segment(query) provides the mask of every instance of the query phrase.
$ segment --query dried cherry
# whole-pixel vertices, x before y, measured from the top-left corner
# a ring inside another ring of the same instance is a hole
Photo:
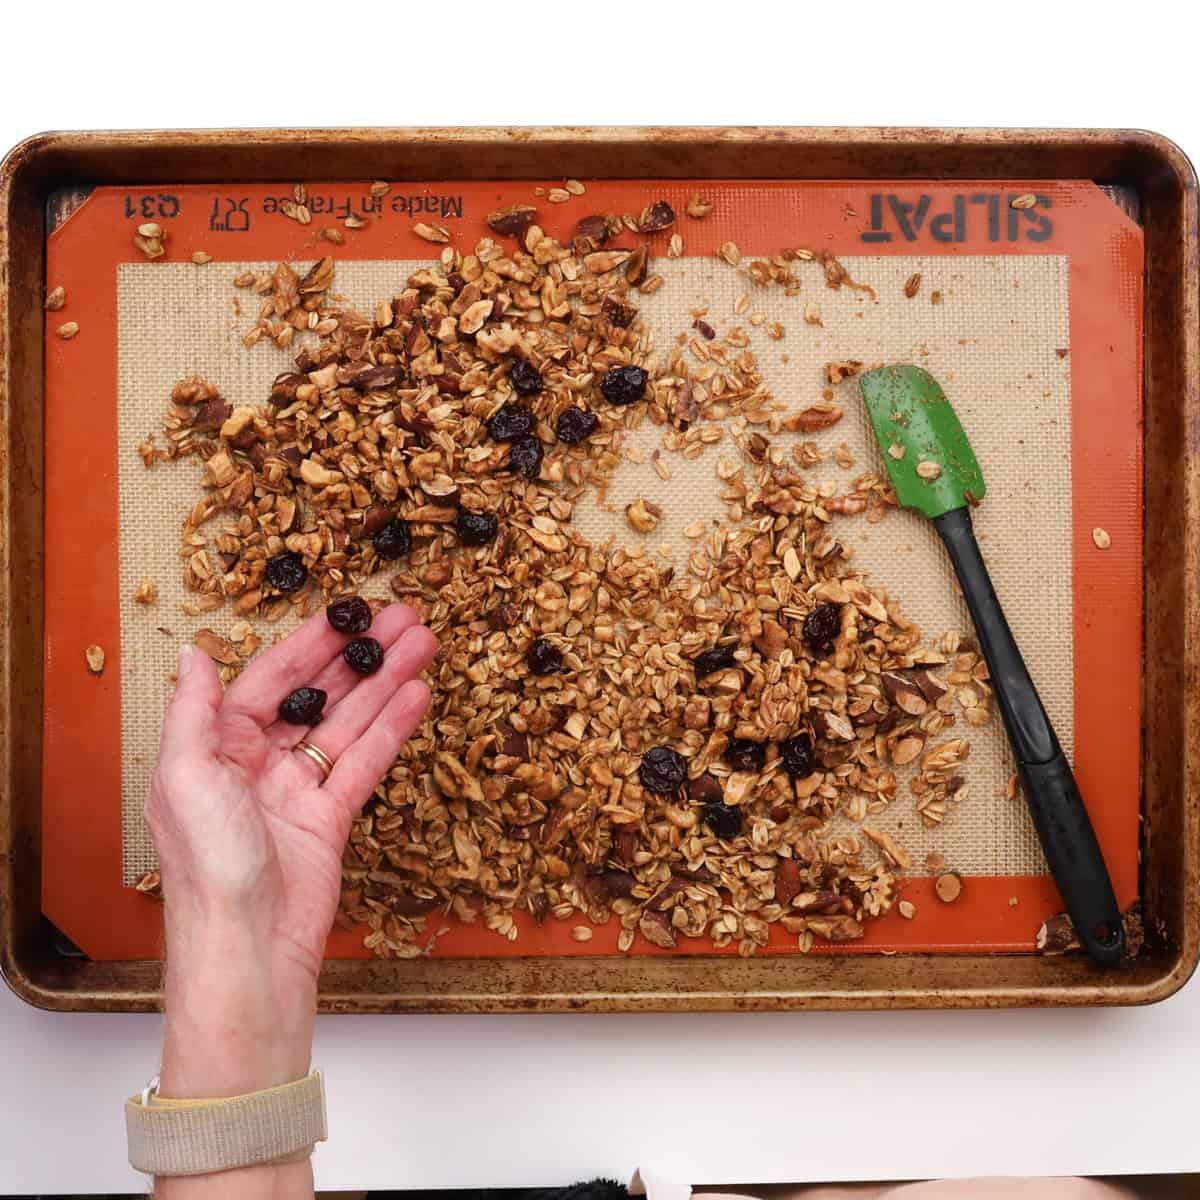
[[[727,763],[737,771],[761,771],[765,762],[766,747],[762,742],[733,737],[729,741],[724,757]]]
[[[367,601],[358,596],[348,596],[333,602],[326,609],[327,620],[332,628],[342,634],[360,634],[366,632],[371,626],[373,613]]]
[[[648,380],[648,374],[643,368],[633,365],[625,365],[612,368],[606,373],[601,383],[601,392],[611,404],[622,406],[633,404],[643,398]]]
[[[535,436],[522,436],[513,440],[510,447],[508,462],[508,467],[528,479],[536,479],[540,474],[543,456],[543,447],[540,439]]]
[[[840,604],[823,604],[816,608],[805,617],[802,632],[805,641],[814,647],[824,647],[839,635],[841,627]]]
[[[384,649],[379,641],[370,637],[356,639],[347,644],[343,651],[343,658],[347,665],[357,673],[365,676],[373,674],[382,666],[384,659]]]
[[[524,359],[517,359],[510,370],[510,381],[514,389],[519,395],[528,396],[540,393],[544,390],[544,381],[542,375],[531,363]]]
[[[461,544],[468,546],[483,546],[494,540],[500,527],[497,518],[491,513],[477,513],[463,508],[456,519],[456,528]]]
[[[291,692],[281,703],[278,710],[279,719],[288,723],[299,725],[313,725],[320,721],[327,698],[327,693],[321,689],[310,687],[301,687]]]
[[[394,517],[373,535],[373,546],[378,557],[385,560],[393,560],[409,554],[412,548],[412,538],[410,526],[403,518]]]
[[[563,669],[563,653],[559,648],[547,639],[539,638],[531,644],[526,654],[526,661],[532,674],[539,675],[555,674]]]
[[[798,779],[811,775],[814,768],[814,749],[812,739],[808,733],[801,733],[781,743],[780,749],[783,766],[789,776]]]
[[[735,647],[731,643],[714,647],[701,653],[692,661],[696,677],[700,679],[721,670],[736,666]]]
[[[266,583],[281,592],[290,593],[298,591],[304,584],[309,573],[301,555],[291,551],[285,551],[267,560],[265,575]]]
[[[506,405],[487,420],[487,429],[489,437],[495,441],[510,441],[530,434],[534,424],[533,413],[528,409],[519,405]]]
[[[650,748],[643,756],[639,769],[639,778],[643,786],[649,791],[660,794],[668,794],[678,791],[687,781],[687,764],[683,756],[670,747],[661,745]]]
[[[742,827],[743,815],[740,808],[728,806],[721,799],[705,804],[702,818],[714,835],[724,840],[730,840],[738,835]]]
[[[599,426],[599,419],[595,414],[576,407],[570,407],[562,412],[557,421],[556,432],[559,441],[569,445],[576,445],[595,433]]]

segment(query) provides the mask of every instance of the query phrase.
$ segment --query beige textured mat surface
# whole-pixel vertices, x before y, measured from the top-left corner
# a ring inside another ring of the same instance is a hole
[[[662,354],[692,325],[691,309],[705,306],[719,338],[738,325],[747,331],[767,385],[790,412],[821,401],[824,363],[845,358],[916,362],[936,374],[958,412],[984,470],[989,496],[974,518],[997,590],[1067,754],[1072,750],[1071,438],[1069,360],[1054,353],[1069,344],[1067,258],[1040,256],[843,258],[852,276],[894,297],[914,271],[923,273],[922,290],[900,310],[847,289],[819,293],[824,328],[803,323],[804,298],[784,296],[782,289],[754,289],[748,311],[734,315],[746,281],[715,259],[680,259],[655,263],[667,286],[638,302]],[[247,352],[240,339],[256,313],[255,298],[231,288],[235,274],[274,263],[140,264],[122,264],[118,276],[121,632],[124,882],[129,883],[155,863],[141,811],[179,645],[204,625],[226,634],[235,620],[229,608],[199,617],[186,617],[176,534],[198,493],[199,468],[192,460],[145,470],[135,446],[160,425],[172,386],[183,375],[203,373],[235,404],[262,404],[274,376],[291,365],[293,353],[262,343]],[[1026,875],[1046,870],[1024,805],[1005,799],[1005,784],[1013,768],[998,716],[986,727],[969,730],[968,797],[937,830],[924,830],[904,785],[890,809],[871,823],[896,833],[918,861],[930,850],[941,850],[950,866],[965,873]],[[690,545],[682,530],[693,521],[725,519],[715,472],[718,456],[739,457],[729,435],[695,461],[663,451],[672,479],[663,481],[648,460],[664,432],[646,422],[626,443],[643,462],[626,461],[617,471],[602,510],[593,498],[581,503],[577,523],[593,539],[638,540],[623,520],[624,504],[641,495],[663,507],[664,522],[646,542],[653,553],[667,545],[682,566]],[[951,629],[970,635],[970,623],[931,525],[899,510],[872,526],[863,517],[835,518],[840,539],[854,551],[854,563],[895,596],[930,641]],[[847,417],[818,435],[781,435],[773,441],[783,448],[811,436],[828,457],[811,475],[847,491],[858,475],[881,466],[854,383],[834,389]],[[417,262],[339,262],[335,290],[363,311],[400,289]],[[158,584],[158,604],[145,609],[129,599],[143,576]],[[780,342],[749,322],[754,313],[787,329]],[[844,440],[855,462],[844,470],[831,457]],[[365,591],[386,594],[386,575]],[[269,637],[291,626],[261,626]]]

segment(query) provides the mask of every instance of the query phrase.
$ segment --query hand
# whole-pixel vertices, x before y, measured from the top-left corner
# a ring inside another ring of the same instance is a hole
[[[191,646],[181,654],[178,688],[167,712],[145,815],[161,861],[167,940],[167,1020],[160,1093],[172,1097],[234,1095],[302,1077],[308,1069],[318,972],[340,893],[341,861],[351,822],[429,707],[429,688],[415,677],[432,661],[438,645],[411,608],[394,604],[376,617],[370,633],[386,648],[384,665],[371,677],[356,676],[340,657],[348,638],[332,629],[322,611],[256,661],[224,692],[212,660]],[[279,702],[295,687],[316,686],[329,693],[323,720],[311,729],[278,721]],[[292,748],[306,737],[336,764],[327,781],[317,763]]]

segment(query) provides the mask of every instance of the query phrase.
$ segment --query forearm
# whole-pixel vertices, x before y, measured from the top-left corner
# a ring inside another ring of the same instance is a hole
[[[309,1072],[316,998],[315,985],[307,973],[282,964],[270,938],[234,921],[174,924],[169,920],[164,1039],[159,1094],[168,1099],[233,1097],[301,1079]],[[312,1168],[307,1160],[297,1163],[249,1168],[212,1175],[159,1179],[156,1195],[174,1200],[221,1196],[233,1200],[305,1197],[313,1195]]]
[[[158,1178],[154,1195],[161,1200],[210,1200],[218,1197],[222,1200],[307,1200],[315,1195],[311,1164],[307,1160],[300,1163],[250,1168],[200,1176]]]

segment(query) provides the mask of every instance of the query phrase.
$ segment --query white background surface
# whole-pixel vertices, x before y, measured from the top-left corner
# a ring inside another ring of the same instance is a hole
[[[91,5],[11,6],[0,29],[0,147],[45,128],[397,124],[854,124],[1136,126],[1154,128],[1200,154],[1194,35],[1162,5],[710,4],[534,2],[486,5]],[[318,1022],[315,1061],[327,1071],[332,1139],[315,1158],[320,1187],[561,1184],[601,1172],[624,1179],[638,1162],[691,1182],[754,1182],[1002,1173],[1200,1171],[1195,1115],[1200,1103],[1200,981],[1154,1009],[1131,1011],[674,1017],[326,1018]],[[0,1193],[142,1189],[125,1164],[120,1101],[155,1071],[159,1023],[155,1017],[54,1016],[30,1010],[0,988]]]

